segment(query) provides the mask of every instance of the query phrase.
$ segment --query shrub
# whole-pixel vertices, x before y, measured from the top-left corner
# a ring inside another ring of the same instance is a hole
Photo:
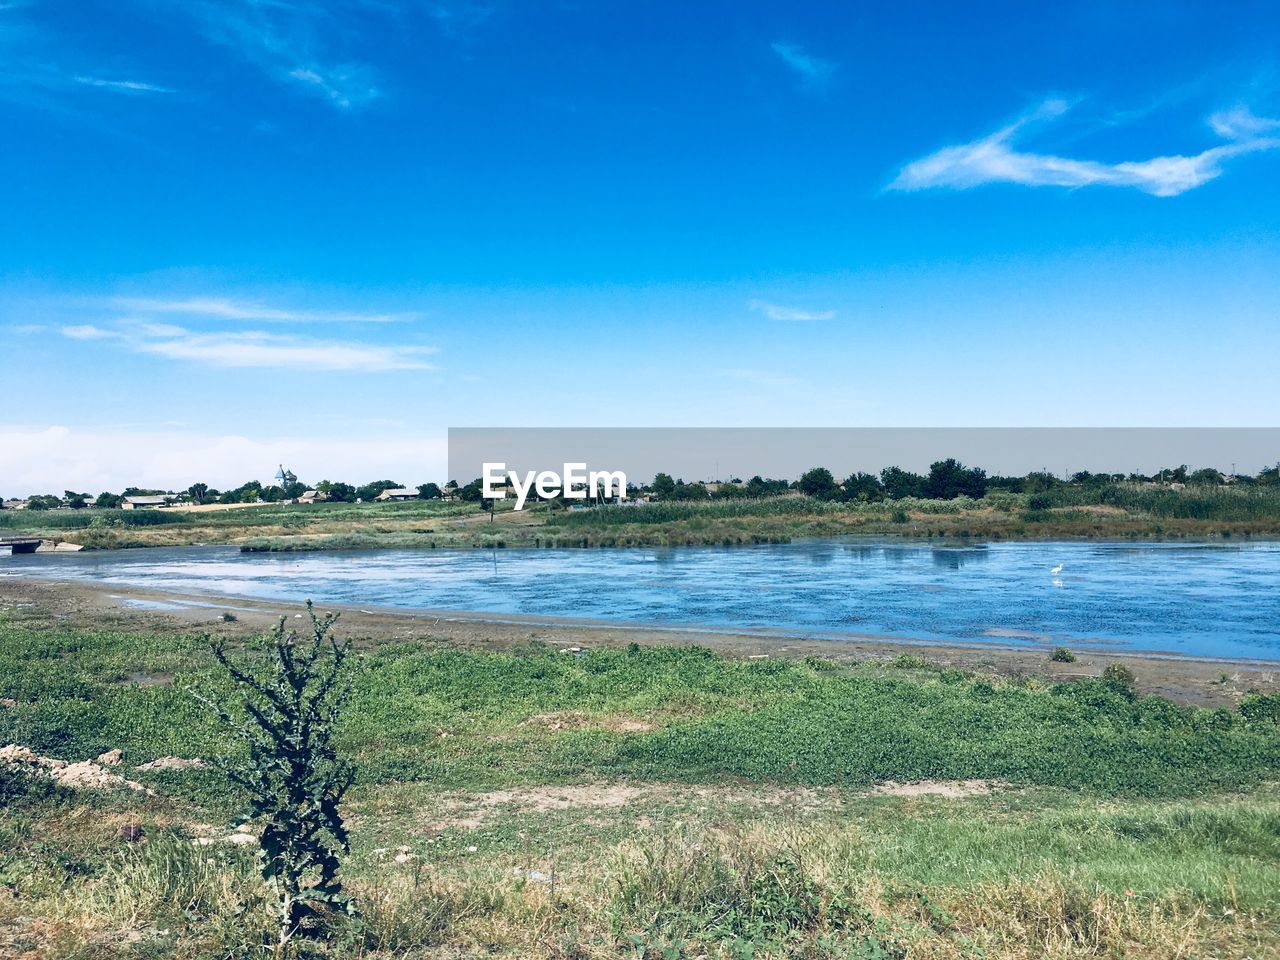
[[[1076,662],[1076,656],[1066,647],[1058,646],[1050,653],[1050,660],[1055,662],[1070,663]]]
[[[1252,722],[1269,722],[1280,724],[1280,694],[1250,694],[1241,699],[1239,706],[1240,713],[1248,720]]]
[[[53,782],[50,778],[31,771],[21,764],[13,763],[0,763],[0,809],[16,809],[52,799],[61,799],[69,795],[69,791]]]
[[[1132,670],[1122,664],[1114,663],[1107,666],[1103,672],[1102,677],[1103,681],[1111,687],[1123,692],[1132,694],[1136,678]]]
[[[1029,496],[1027,502],[1028,509],[1034,511],[1042,511],[1050,509],[1053,504],[1053,500],[1051,496],[1045,493],[1037,493]]]
[[[200,697],[248,747],[247,759],[226,766],[228,779],[247,793],[249,818],[266,818],[261,839],[260,864],[262,875],[275,894],[278,925],[276,953],[282,953],[304,920],[316,915],[320,908],[352,907],[337,876],[341,854],[349,851],[348,836],[338,805],[354,778],[353,766],[338,757],[332,743],[332,733],[349,689],[344,665],[351,649],[349,641],[340,645],[329,634],[337,615],[317,618],[309,600],[310,637],[304,640],[285,630],[286,619],[282,617],[270,638],[271,671],[266,676],[232,664],[220,640],[211,645],[213,655],[243,692],[242,715],[234,716],[221,705]]]

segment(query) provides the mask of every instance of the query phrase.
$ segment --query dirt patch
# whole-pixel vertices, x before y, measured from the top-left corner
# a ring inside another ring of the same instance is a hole
[[[477,829],[501,814],[524,815],[568,811],[580,811],[584,823],[591,821],[593,814],[605,811],[625,812],[629,808],[652,813],[654,807],[673,806],[707,808],[745,805],[766,808],[783,807],[801,814],[840,803],[840,792],[832,788],[785,787],[765,784],[753,785],[696,786],[672,783],[641,784],[621,783],[594,783],[577,785],[516,787],[471,794],[445,794],[432,801],[432,807],[445,811],[444,816],[431,820],[427,829],[433,831],[448,829]],[[649,816],[640,816],[637,822],[650,820]]]
[[[985,795],[992,791],[994,785],[989,782],[981,780],[964,780],[962,781],[920,781],[904,783],[889,781],[872,788],[870,792],[875,795],[908,797],[925,796],[936,796],[948,798],[960,798]]]
[[[580,711],[562,711],[531,716],[520,723],[519,727],[533,727],[553,732],[568,730],[590,729],[605,730],[618,733],[632,733],[649,732],[657,727],[654,723],[630,717],[620,716],[604,716],[594,715]]]
[[[24,767],[31,772],[48,777],[60,785],[74,790],[89,789],[111,789],[124,788],[150,793],[143,785],[111,772],[99,762],[90,761],[72,762],[38,755],[28,747],[11,744],[0,749],[0,763]],[[118,752],[112,751],[101,759]],[[120,762],[117,755],[114,762]]]

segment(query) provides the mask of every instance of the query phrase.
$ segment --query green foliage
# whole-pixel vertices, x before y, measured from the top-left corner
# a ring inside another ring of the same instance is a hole
[[[1263,694],[1251,693],[1242,698],[1239,707],[1240,713],[1251,722],[1280,724],[1280,694]]]
[[[968,468],[953,458],[932,463],[929,475],[925,481],[924,494],[929,499],[951,500],[961,496],[979,499],[985,495],[987,487],[986,472],[980,468]]]
[[[55,784],[52,779],[29,770],[26,765],[15,763],[0,763],[0,810],[14,810],[52,800],[66,799],[70,792]]]
[[[275,892],[279,919],[278,952],[288,943],[303,922],[324,908],[350,907],[339,880],[340,854],[349,851],[348,835],[338,806],[355,775],[352,766],[338,756],[331,739],[349,689],[344,664],[350,653],[350,643],[338,644],[329,634],[336,616],[317,617],[308,602],[311,633],[305,640],[287,631],[282,617],[269,642],[271,673],[242,668],[230,660],[221,641],[213,644],[211,653],[242,693],[241,710],[234,714],[217,701],[199,697],[247,747],[247,757],[234,759],[226,768],[227,778],[247,794],[249,818],[263,821],[260,859],[262,875]]]
[[[598,776],[627,776],[709,783],[730,775],[750,780],[855,785],[887,780],[983,778],[1150,796],[1185,796],[1216,787],[1239,789],[1280,775],[1280,725],[1264,719],[1264,700],[1246,716],[1234,711],[1185,708],[1098,679],[1045,687],[957,677],[907,653],[903,670],[842,662],[836,670],[782,658],[759,661],[730,660],[701,649],[639,645],[569,657],[536,645],[509,654],[453,651],[389,643],[356,657],[348,708],[337,719],[333,745],[359,763],[362,784],[406,780],[444,781],[458,789],[575,781]],[[117,746],[139,761],[167,755],[209,757],[228,749],[218,722],[182,691],[192,685],[217,702],[233,701],[237,690],[197,638],[109,632],[33,631],[0,621],[0,696],[16,698],[18,706],[0,710],[0,743],[19,742],[45,754],[78,761]],[[554,732],[524,724],[531,716],[570,711],[600,720]],[[215,803],[219,783],[188,770],[174,775],[173,786]],[[609,716],[661,718],[650,731],[614,732],[606,721]],[[248,756],[245,744],[231,744],[239,757]]]
[[[1059,646],[1055,648],[1050,654],[1049,659],[1054,662],[1071,663],[1076,662],[1076,657],[1068,648]]]
[[[1107,665],[1102,674],[1102,681],[1112,688],[1128,696],[1132,696],[1136,679],[1132,670],[1122,664],[1114,663]]]
[[[831,471],[823,467],[817,467],[806,472],[802,475],[797,483],[797,489],[806,495],[818,499],[831,499],[839,492]]]

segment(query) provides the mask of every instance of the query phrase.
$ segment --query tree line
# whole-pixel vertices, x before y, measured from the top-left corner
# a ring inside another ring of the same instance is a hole
[[[932,463],[926,475],[891,466],[875,473],[855,472],[840,481],[825,467],[811,468],[794,481],[753,476],[745,482],[736,477],[725,483],[686,482],[659,471],[650,484],[630,487],[630,493],[667,501],[692,501],[712,499],[754,499],[796,492],[818,499],[843,502],[873,502],[911,498],[947,500],[963,496],[978,499],[995,490],[1035,495],[1071,487],[1097,487],[1125,483],[1181,484],[1188,486],[1219,486],[1229,479],[1215,468],[1192,469],[1185,464],[1146,474],[1094,473],[1083,470],[1063,479],[1043,470],[1021,476],[988,475],[984,469],[965,465],[953,457]],[[129,487],[118,494],[103,491],[94,499],[91,494],[67,490],[61,497],[51,494],[29,497],[27,510],[84,509],[91,501],[96,508],[119,508],[126,497],[163,496],[177,502],[200,504],[273,503],[294,501],[309,488],[296,480],[277,485],[251,481],[224,492],[199,482],[180,492]],[[403,489],[393,480],[379,480],[360,485],[323,480],[314,488],[325,501],[354,503],[374,501],[385,489]],[[1231,475],[1230,482],[1242,486],[1280,484],[1280,465],[1252,474]],[[447,486],[462,502],[482,502],[482,480],[478,478],[463,486],[451,481]],[[444,498],[445,490],[433,482],[416,486],[417,499],[430,500]]]

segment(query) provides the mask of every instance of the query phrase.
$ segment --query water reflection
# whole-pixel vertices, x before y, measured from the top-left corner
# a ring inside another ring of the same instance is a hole
[[[946,546],[926,542],[814,540],[789,544],[732,547],[591,550],[355,551],[284,555],[241,554],[233,548],[183,548],[0,558],[0,576],[56,576],[138,586],[186,594],[231,594],[258,598],[467,611],[530,617],[579,617],[623,623],[781,631],[793,635],[880,635],[905,639],[1170,650],[1209,656],[1236,656],[1280,660],[1280,545],[1274,543],[1218,544],[993,543]]]

